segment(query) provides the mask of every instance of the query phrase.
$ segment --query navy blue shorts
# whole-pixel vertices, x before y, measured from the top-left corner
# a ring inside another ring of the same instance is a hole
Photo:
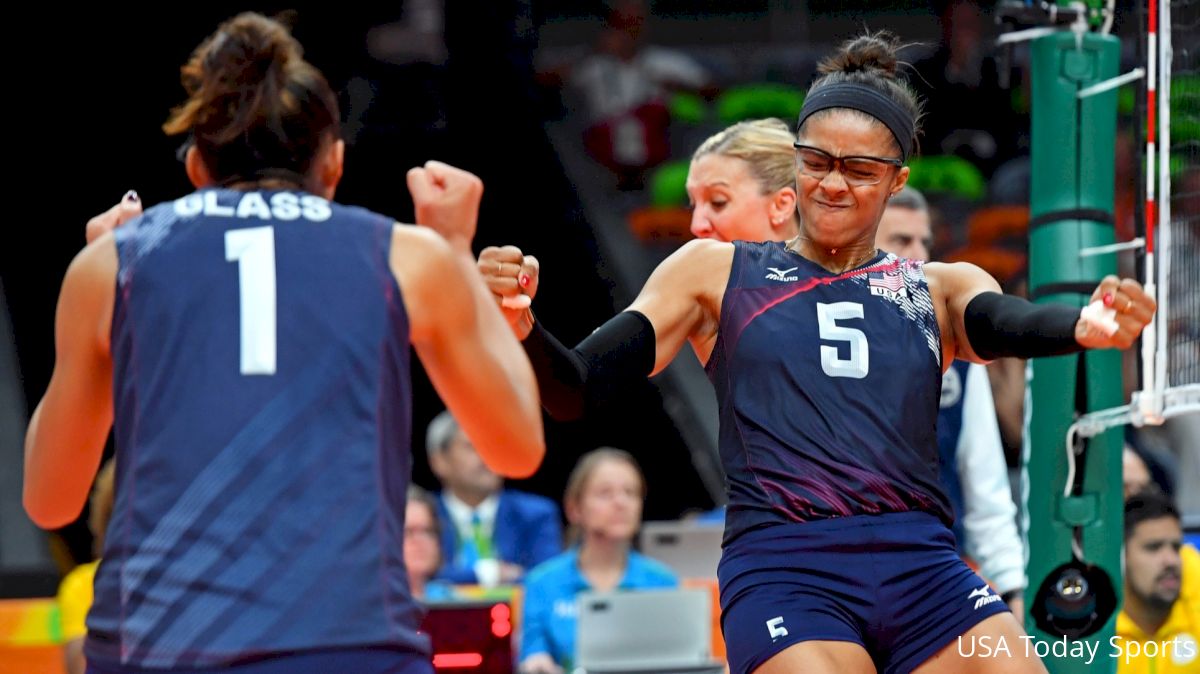
[[[172,671],[185,671],[189,674],[324,674],[331,672],[352,672],[359,674],[434,674],[430,656],[419,655],[387,648],[366,648],[325,649],[263,658],[248,662],[213,668],[178,670],[169,670],[103,666],[89,662],[85,674],[161,674]]]
[[[718,569],[723,628],[731,674],[748,674],[790,645],[811,640],[847,641],[864,646],[881,674],[908,673],[982,620],[1008,610],[1004,602],[958,557],[952,532],[939,519],[927,513],[909,512],[883,515],[866,515],[767,527],[745,533],[727,545]]]

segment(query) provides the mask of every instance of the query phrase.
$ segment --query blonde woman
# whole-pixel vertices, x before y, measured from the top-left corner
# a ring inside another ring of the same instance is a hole
[[[643,474],[631,454],[618,449],[599,448],[582,456],[569,476],[564,496],[564,507],[575,543],[569,549],[534,568],[526,579],[520,654],[520,670],[529,674],[560,674],[573,668],[575,645],[576,607],[575,596],[582,591],[603,591],[674,587],[679,583],[673,572],[665,566],[634,551],[631,546],[640,527],[646,488]]]

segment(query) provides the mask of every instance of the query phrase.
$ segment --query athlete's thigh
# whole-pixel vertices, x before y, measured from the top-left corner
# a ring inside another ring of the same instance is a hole
[[[869,653],[860,644],[838,641],[804,641],[790,646],[771,657],[762,665],[755,670],[753,674],[878,674]]]
[[[913,674],[1047,674],[1047,670],[1039,658],[1031,652],[1026,653],[1025,633],[1012,613],[1006,612],[994,615],[977,624],[913,670]]]

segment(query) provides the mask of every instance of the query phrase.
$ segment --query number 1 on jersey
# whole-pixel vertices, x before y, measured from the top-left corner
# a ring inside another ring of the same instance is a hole
[[[275,252],[273,227],[266,226],[226,231],[225,237],[225,253],[227,262],[238,261],[240,306],[240,370],[243,375],[273,375],[276,371],[276,285]]]
[[[849,358],[843,359],[839,358],[838,347],[824,345],[820,347],[822,369],[829,377],[865,378],[869,371],[869,349],[865,333],[858,329],[837,325],[837,319],[860,319],[864,317],[863,305],[855,302],[839,302],[830,304],[816,303],[820,339],[848,343],[849,349]]]

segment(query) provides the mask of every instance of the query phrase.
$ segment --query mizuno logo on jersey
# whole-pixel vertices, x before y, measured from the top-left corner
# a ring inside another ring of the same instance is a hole
[[[768,267],[769,273],[764,277],[768,280],[772,280],[784,282],[799,281],[798,277],[793,275],[789,276],[791,272],[795,271],[798,267],[794,267],[786,269],[781,269],[770,267]]]
[[[975,610],[992,603],[998,602],[1002,600],[1000,596],[994,594],[990,594],[989,587],[986,585],[978,589],[973,590],[968,596],[968,600],[978,597],[973,605]]]

